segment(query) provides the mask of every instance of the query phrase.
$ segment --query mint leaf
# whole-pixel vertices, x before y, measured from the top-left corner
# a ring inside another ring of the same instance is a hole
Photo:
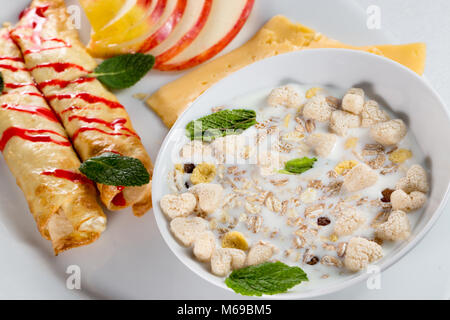
[[[313,168],[314,163],[318,160],[316,158],[312,158],[304,157],[303,158],[299,158],[290,160],[291,161],[286,162],[285,167],[283,170],[279,170],[279,173],[290,174],[300,174],[312,168]]]
[[[98,156],[90,158],[81,164],[79,170],[90,179],[101,184],[117,186],[140,186],[149,183],[150,177],[148,172],[140,160],[133,158],[116,154],[116,153],[107,152]]]
[[[295,173],[292,173],[284,169],[280,169],[282,170],[278,170],[278,173],[283,174],[288,174],[292,175]]]
[[[2,73],[0,71],[0,95],[2,94],[4,87],[4,82]]]
[[[262,264],[251,266],[233,271],[225,281],[226,285],[237,293],[248,296],[260,296],[263,294],[271,295],[279,293],[283,293],[303,281],[309,281],[306,274],[300,267],[291,267],[281,262],[267,262]]]
[[[121,55],[105,60],[95,69],[93,73],[88,76],[95,77],[106,86],[112,89],[122,89],[130,87],[136,83],[153,67],[155,60],[154,56],[140,53],[133,54],[129,54]]]
[[[256,113],[254,110],[240,109],[235,109],[231,110],[223,110],[190,122],[186,127],[187,135],[192,140],[199,140],[210,141],[218,137],[234,134],[239,134],[243,131],[256,124]]]

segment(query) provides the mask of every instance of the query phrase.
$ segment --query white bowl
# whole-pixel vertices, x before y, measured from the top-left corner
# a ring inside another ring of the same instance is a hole
[[[153,181],[153,205],[155,217],[160,231],[168,246],[183,263],[199,276],[220,287],[229,290],[224,283],[224,279],[211,274],[204,264],[198,262],[192,256],[192,251],[181,246],[173,237],[169,229],[169,222],[160,209],[159,202],[163,195],[171,192],[167,185],[167,174],[173,167],[171,154],[175,148],[177,140],[188,122],[211,113],[211,107],[224,105],[236,98],[263,88],[273,87],[292,82],[325,86],[334,86],[339,88],[360,87],[364,88],[369,97],[379,100],[383,105],[388,106],[402,118],[413,132],[420,146],[427,158],[427,165],[431,173],[431,189],[430,196],[423,214],[412,231],[412,235],[409,240],[399,243],[392,252],[376,263],[383,270],[397,261],[417,244],[430,229],[442,211],[449,194],[450,169],[449,164],[450,136],[450,119],[448,111],[441,98],[424,79],[396,62],[366,52],[338,49],[315,49],[284,54],[258,62],[234,73],[208,90],[199,98],[182,114],[165,139],[159,153],[155,166]],[[271,296],[269,298],[308,298],[330,293],[342,289],[367,278],[370,274],[362,272],[340,278],[324,287],[313,288],[303,283],[291,289],[288,293]]]

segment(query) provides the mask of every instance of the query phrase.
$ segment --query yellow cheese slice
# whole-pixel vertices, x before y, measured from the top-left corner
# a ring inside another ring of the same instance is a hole
[[[262,59],[283,53],[308,48],[344,48],[362,50],[385,56],[405,65],[419,74],[423,73],[425,58],[425,45],[421,43],[394,46],[390,45],[358,47],[349,46],[328,38],[303,25],[291,23],[285,16],[274,16],[255,36],[242,46],[228,53],[197,68],[189,73],[162,87],[145,102],[159,115],[166,126],[171,127],[178,117],[197,97],[214,84],[228,75],[252,63]]]
[[[308,48],[341,48],[365,51],[385,57],[395,61],[409,68],[421,76],[424,72],[426,55],[426,45],[423,43],[416,43],[397,45],[382,45],[364,46],[360,47],[348,45],[332,39],[327,38],[321,34],[320,36],[316,36],[316,40],[311,42]]]

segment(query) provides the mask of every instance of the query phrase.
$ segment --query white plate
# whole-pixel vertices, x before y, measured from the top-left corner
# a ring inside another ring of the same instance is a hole
[[[56,258],[52,255],[50,244],[39,235],[22,194],[17,186],[2,157],[0,157],[0,250],[3,259],[0,265],[0,298],[170,298],[189,299],[206,298],[217,299],[238,298],[240,297],[213,286],[196,276],[177,260],[167,247],[159,234],[151,212],[141,219],[134,218],[128,211],[109,214],[108,228],[99,241],[89,246],[67,252]],[[253,34],[267,19],[276,14],[284,14],[292,19],[303,23],[340,40],[356,44],[382,43],[392,41],[391,37],[384,31],[366,29],[366,14],[352,0],[325,0],[305,1],[283,0],[258,0],[248,22],[237,38],[227,47],[227,51],[240,45]],[[164,84],[178,77],[177,73],[166,74],[154,71],[133,88],[117,93],[118,97],[130,113],[134,126],[143,138],[144,143],[154,161],[160,145],[167,131],[156,116],[140,102],[132,98],[132,93],[151,93]],[[6,21],[15,22],[20,11],[28,5],[29,0],[9,1],[8,6],[0,10],[0,22]],[[67,290],[66,285],[66,268],[71,265],[77,265],[81,267],[82,283],[82,290]],[[81,31],[83,38],[87,39],[89,31],[87,24],[83,22]],[[68,5],[77,2],[74,0],[67,0]]]
[[[215,276],[205,269],[204,264],[198,263],[192,256],[191,250],[180,246],[169,231],[169,222],[158,205],[163,195],[172,193],[166,182],[168,174],[173,168],[172,158],[174,146],[179,144],[185,133],[184,129],[189,122],[211,113],[211,107],[225,105],[234,106],[233,102],[241,97],[267,88],[271,88],[293,82],[303,85],[313,84],[322,87],[341,88],[360,87],[364,89],[368,97],[373,98],[389,108],[404,120],[415,135],[418,143],[426,157],[426,162],[431,168],[431,192],[424,212],[413,229],[411,237],[406,241],[396,243],[394,249],[375,264],[383,270],[390,266],[416,245],[429,230],[440,214],[447,199],[450,182],[450,173],[448,169],[448,157],[441,151],[450,149],[450,117],[446,107],[442,100],[427,82],[410,70],[388,59],[364,52],[339,49],[320,49],[289,53],[263,60],[236,72],[220,82],[206,92],[186,111],[179,118],[164,141],[156,163],[153,183],[160,187],[153,189],[153,203],[155,216],[161,233],[171,249],[183,263],[200,276],[220,287],[227,289],[223,278]],[[275,296],[271,298],[309,298],[337,291],[366,278],[371,274],[365,272],[344,276],[338,279],[322,281],[320,285],[309,282],[298,285],[285,294]],[[439,135],[445,137],[440,146],[431,142]]]

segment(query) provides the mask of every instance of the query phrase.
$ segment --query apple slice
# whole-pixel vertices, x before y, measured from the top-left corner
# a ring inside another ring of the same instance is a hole
[[[149,51],[145,46],[141,46],[140,52],[147,52],[155,56],[156,60],[155,64],[157,65],[169,60],[187,47],[191,43],[193,42],[203,28],[210,13],[213,0],[188,0],[186,10],[181,20],[169,36],[162,42]]]
[[[228,0],[226,1],[213,1],[211,12],[203,29],[194,41],[185,49],[178,54],[173,58],[162,64],[156,66],[157,69],[167,71],[187,69],[197,65],[213,57],[222,50],[232,41],[242,28],[248,18],[254,4],[254,0]]]
[[[98,31],[111,21],[119,12],[122,8],[127,2],[127,0],[107,0],[109,1],[101,0],[80,0],[80,3],[88,18],[95,33]]]
[[[91,41],[95,42],[99,42],[120,43],[123,36],[125,34],[130,30],[141,23],[153,10],[157,2],[156,0],[133,0],[127,3],[127,8],[124,9],[122,15],[118,15],[100,30],[94,32],[91,36]]]
[[[156,5],[154,9],[143,22],[140,23],[126,33],[122,33],[121,41],[118,41],[117,44],[124,43],[131,41],[147,34],[152,30],[162,17],[165,11],[168,6],[168,0],[156,0]]]
[[[137,52],[147,39],[157,32],[167,23],[176,25],[180,19],[186,7],[186,0],[158,0],[164,2],[164,10],[157,22],[148,29],[146,33],[139,37],[133,36],[131,39],[130,33],[133,34],[135,29],[141,27],[140,24],[126,34],[122,40],[132,39],[130,41],[123,41],[112,43],[106,41],[104,42],[96,42],[95,45],[96,56],[108,57],[121,54],[133,52]]]
[[[178,0],[177,4],[172,13],[168,18],[151,36],[146,39],[140,47],[138,51],[144,52],[148,51],[158,45],[162,42],[167,39],[167,38],[172,32],[178,24],[183,16],[185,12],[187,5],[187,0]],[[200,0],[196,0],[197,2]]]
[[[135,38],[131,41],[125,42],[113,47],[113,48],[117,54],[127,52],[138,52],[141,46],[143,46],[146,40],[150,39],[161,30],[167,27],[170,32],[181,18],[186,8],[186,0],[166,0],[167,4],[164,12],[161,16],[157,23],[144,35],[140,37]],[[167,23],[169,26],[165,27]]]

